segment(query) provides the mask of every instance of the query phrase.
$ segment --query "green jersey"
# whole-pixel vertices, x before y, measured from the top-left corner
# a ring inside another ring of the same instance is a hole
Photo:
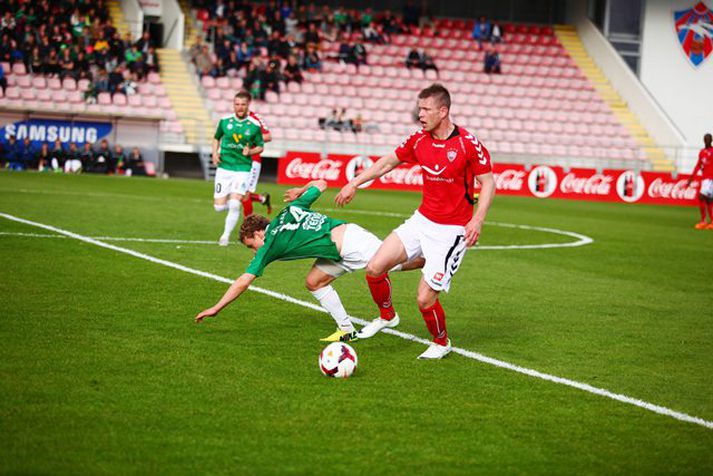
[[[259,121],[249,116],[241,120],[233,114],[220,119],[214,137],[216,140],[220,140],[220,162],[218,167],[232,171],[250,171],[252,166],[252,158],[243,154],[243,150],[246,145],[251,148],[264,146],[264,142],[261,127]]]
[[[271,221],[266,230],[264,244],[258,251],[245,272],[258,276],[262,275],[265,267],[270,263],[277,260],[293,260],[307,258],[323,258],[338,261],[342,259],[335,244],[331,239],[331,230],[336,227],[347,222],[342,220],[334,219],[310,210],[310,206],[322,194],[317,187],[311,187],[284,209]]]

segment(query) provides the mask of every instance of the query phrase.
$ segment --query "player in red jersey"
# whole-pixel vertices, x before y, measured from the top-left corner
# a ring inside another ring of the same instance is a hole
[[[269,194],[257,194],[256,191],[261,169],[261,157],[259,153],[251,157],[253,162],[248,181],[248,191],[245,195],[242,202],[245,217],[253,213],[253,202],[259,202],[265,205],[267,209],[267,214],[271,214],[272,210],[271,202]],[[257,121],[260,125],[263,136],[263,140],[266,144],[272,140],[271,133],[261,116],[253,111],[249,111],[249,116]]]
[[[704,143],[705,147],[699,152],[699,157],[696,165],[688,181],[689,186],[700,170],[701,174],[701,184],[698,197],[701,217],[701,221],[695,225],[695,229],[713,229],[713,154],[712,137],[710,133],[704,134]],[[706,223],[706,211],[708,209],[709,223]]]
[[[445,313],[439,302],[439,293],[449,289],[451,279],[458,269],[467,248],[476,244],[495,192],[495,187],[488,150],[468,131],[452,123],[449,117],[450,96],[446,88],[439,84],[434,84],[418,93],[419,120],[423,128],[409,137],[391,153],[381,158],[368,169],[343,187],[334,200],[341,207],[352,200],[359,185],[382,176],[404,161],[421,165],[423,180],[423,200],[417,211],[389,235],[367,265],[367,281],[373,298],[380,310],[380,315],[359,332],[359,338],[367,338],[387,327],[392,328],[398,326],[399,320],[391,301],[391,285],[387,272],[398,263],[421,256],[426,259],[417,293],[417,303],[434,342],[418,357],[424,359],[439,359],[451,352],[451,344],[446,330]],[[473,190],[476,179],[481,186],[477,209],[473,212],[474,207]]]

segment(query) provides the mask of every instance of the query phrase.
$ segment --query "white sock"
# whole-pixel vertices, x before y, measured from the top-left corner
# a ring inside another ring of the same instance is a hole
[[[227,204],[214,204],[214,208],[216,212],[221,212],[225,211],[228,207],[227,208]]]
[[[346,332],[352,332],[356,330],[350,320],[337,292],[332,286],[326,286],[315,291],[311,291],[311,294],[315,297],[325,310],[327,310],[340,329]]]
[[[225,220],[225,224],[224,231],[222,236],[228,238],[236,226],[238,221],[239,221],[241,208],[241,203],[239,200],[231,199],[228,202],[228,213]]]

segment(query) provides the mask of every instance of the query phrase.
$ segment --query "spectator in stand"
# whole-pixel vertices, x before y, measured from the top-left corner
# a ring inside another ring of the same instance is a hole
[[[34,74],[40,75],[45,73],[43,58],[40,54],[40,50],[38,46],[35,46],[33,49],[27,62],[28,66],[27,68],[29,73]]]
[[[62,50],[62,55],[59,61],[60,71],[59,75],[61,80],[62,80],[68,77],[70,78],[77,79],[75,75],[75,69],[74,62],[71,56],[71,50],[67,47]]]
[[[343,35],[339,46],[338,53],[338,59],[341,64],[353,63],[352,53],[352,49],[347,39],[347,35]]]
[[[305,42],[305,47],[307,47],[311,44],[317,47],[321,44],[321,36],[316,24],[314,23],[309,23],[307,31],[304,38]]]
[[[124,166],[125,168],[126,157],[124,153],[123,148],[120,144],[115,144],[114,150],[111,153],[111,163],[115,166],[115,170],[120,173],[124,173],[125,171]]]
[[[303,78],[296,56],[292,55],[288,58],[288,62],[283,72],[283,78],[286,85],[293,81],[301,85]]]
[[[502,28],[499,22],[494,22],[491,31],[490,39],[492,44],[497,44],[502,42],[503,41],[502,34]]]
[[[23,170],[21,158],[22,154],[20,144],[18,144],[15,136],[11,135],[9,138],[7,143],[4,148],[4,157],[6,164],[7,168],[11,170]]]
[[[264,75],[265,71],[259,59],[255,58],[248,66],[248,69],[245,77],[243,81],[243,85],[251,94],[253,98],[263,100],[265,97],[265,79]]]
[[[123,93],[125,92],[121,88],[124,81],[123,70],[121,67],[118,67],[109,73],[108,78],[109,91],[113,97],[116,92]]]
[[[56,139],[50,155],[50,166],[54,172],[62,172],[65,164],[66,156],[62,143],[60,139]]]
[[[82,162],[80,158],[80,153],[75,142],[71,142],[68,149],[65,154],[65,158],[64,169],[65,173],[81,173],[82,169]]]
[[[151,40],[149,31],[144,31],[140,39],[136,41],[134,45],[136,46],[138,51],[143,55],[147,55],[150,49],[154,47]]]
[[[124,171],[127,176],[145,176],[146,174],[145,164],[142,156],[139,149],[136,147],[134,147],[124,163]]]
[[[35,168],[35,159],[37,152],[29,137],[25,137],[22,144],[20,148],[21,153],[20,158],[22,165],[23,170]]]
[[[366,49],[362,43],[357,42],[353,42],[351,48],[355,66],[359,67],[359,65],[363,65],[367,64],[367,53]]]
[[[475,22],[471,37],[478,43],[480,49],[482,50],[482,45],[483,41],[490,41],[491,31],[490,23],[484,16]]]
[[[426,50],[422,50],[420,57],[420,62],[419,66],[424,72],[430,69],[435,71],[438,76],[439,71],[433,59]]]
[[[383,33],[383,27],[372,22],[370,24],[363,28],[363,37],[365,41],[378,44],[384,44],[387,42],[385,37]]]
[[[200,52],[195,59],[195,63],[199,78],[207,75],[215,77],[217,72],[208,49],[208,45],[203,45]]]
[[[304,69],[308,71],[321,71],[322,67],[321,60],[315,46],[309,45],[305,51],[304,64]]]
[[[43,172],[50,171],[52,170],[51,161],[51,152],[49,148],[49,144],[46,142],[42,142],[40,149],[36,153],[34,160],[38,171]]]
[[[203,47],[203,41],[201,35],[196,35],[194,41],[189,50],[189,54],[191,61],[195,63],[197,56],[202,53]],[[94,49],[97,49],[96,45]]]
[[[90,173],[94,173],[94,152],[92,148],[92,143],[86,141],[81,150],[77,152],[77,157],[81,163],[81,167],[84,172]]]
[[[420,67],[421,60],[421,56],[419,52],[416,48],[412,48],[409,52],[406,59],[406,66],[408,69]]]
[[[246,41],[242,41],[239,48],[236,53],[237,65],[238,70],[242,69],[243,67],[247,68],[251,61],[253,56],[253,50]]]
[[[279,59],[276,61],[270,61],[267,66],[264,75],[264,91],[269,90],[275,92],[276,94],[280,94],[279,83],[281,79],[280,67],[280,63]]]
[[[484,60],[484,72],[488,74],[494,73],[499,75],[501,72],[501,65],[499,53],[497,51],[494,47],[490,47],[488,51],[485,53]]]
[[[2,89],[3,95],[4,97],[5,95],[8,84],[7,79],[5,76],[4,68],[0,64],[0,88]]]
[[[96,173],[114,173],[116,170],[116,163],[113,162],[113,155],[107,140],[103,139],[98,150],[94,151],[93,156],[93,163],[95,167],[99,167],[100,172]]]

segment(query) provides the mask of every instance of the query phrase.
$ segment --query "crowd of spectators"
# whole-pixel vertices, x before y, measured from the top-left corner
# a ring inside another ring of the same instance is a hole
[[[329,59],[357,66],[367,64],[367,43],[380,44],[389,43],[392,35],[405,33],[419,27],[421,11],[408,1],[401,16],[388,11],[376,14],[369,8],[357,11],[326,6],[318,7],[311,3],[293,7],[293,3],[271,1],[266,4],[255,4],[233,0],[192,0],[192,6],[205,29],[207,41],[200,34],[190,48],[190,55],[199,76],[242,76],[247,89],[257,98],[264,98],[266,91],[280,92],[280,82],[303,82],[303,71],[320,71],[324,61]],[[340,42],[338,52],[326,59],[321,51],[323,41]]]
[[[105,0],[86,1],[82,0],[41,0],[33,2],[25,0],[5,0],[0,3],[0,61],[11,63],[24,63],[27,72],[63,79],[70,78],[77,80],[86,79],[90,81],[88,100],[103,92],[131,94],[136,90],[136,83],[144,78],[150,71],[158,71],[159,65],[155,49],[147,32],[136,42],[131,41],[130,34],[123,38],[112,24]]]
[[[0,143],[0,166],[13,170],[37,170],[43,172],[85,173],[135,175],[147,175],[146,166],[139,148],[135,147],[127,154],[120,144],[116,144],[111,148],[107,140],[103,140],[97,145],[87,142],[80,147],[72,141],[66,148],[59,139],[52,143],[44,142],[38,147],[33,144],[27,136],[20,142],[15,136],[10,136],[6,143]]]

